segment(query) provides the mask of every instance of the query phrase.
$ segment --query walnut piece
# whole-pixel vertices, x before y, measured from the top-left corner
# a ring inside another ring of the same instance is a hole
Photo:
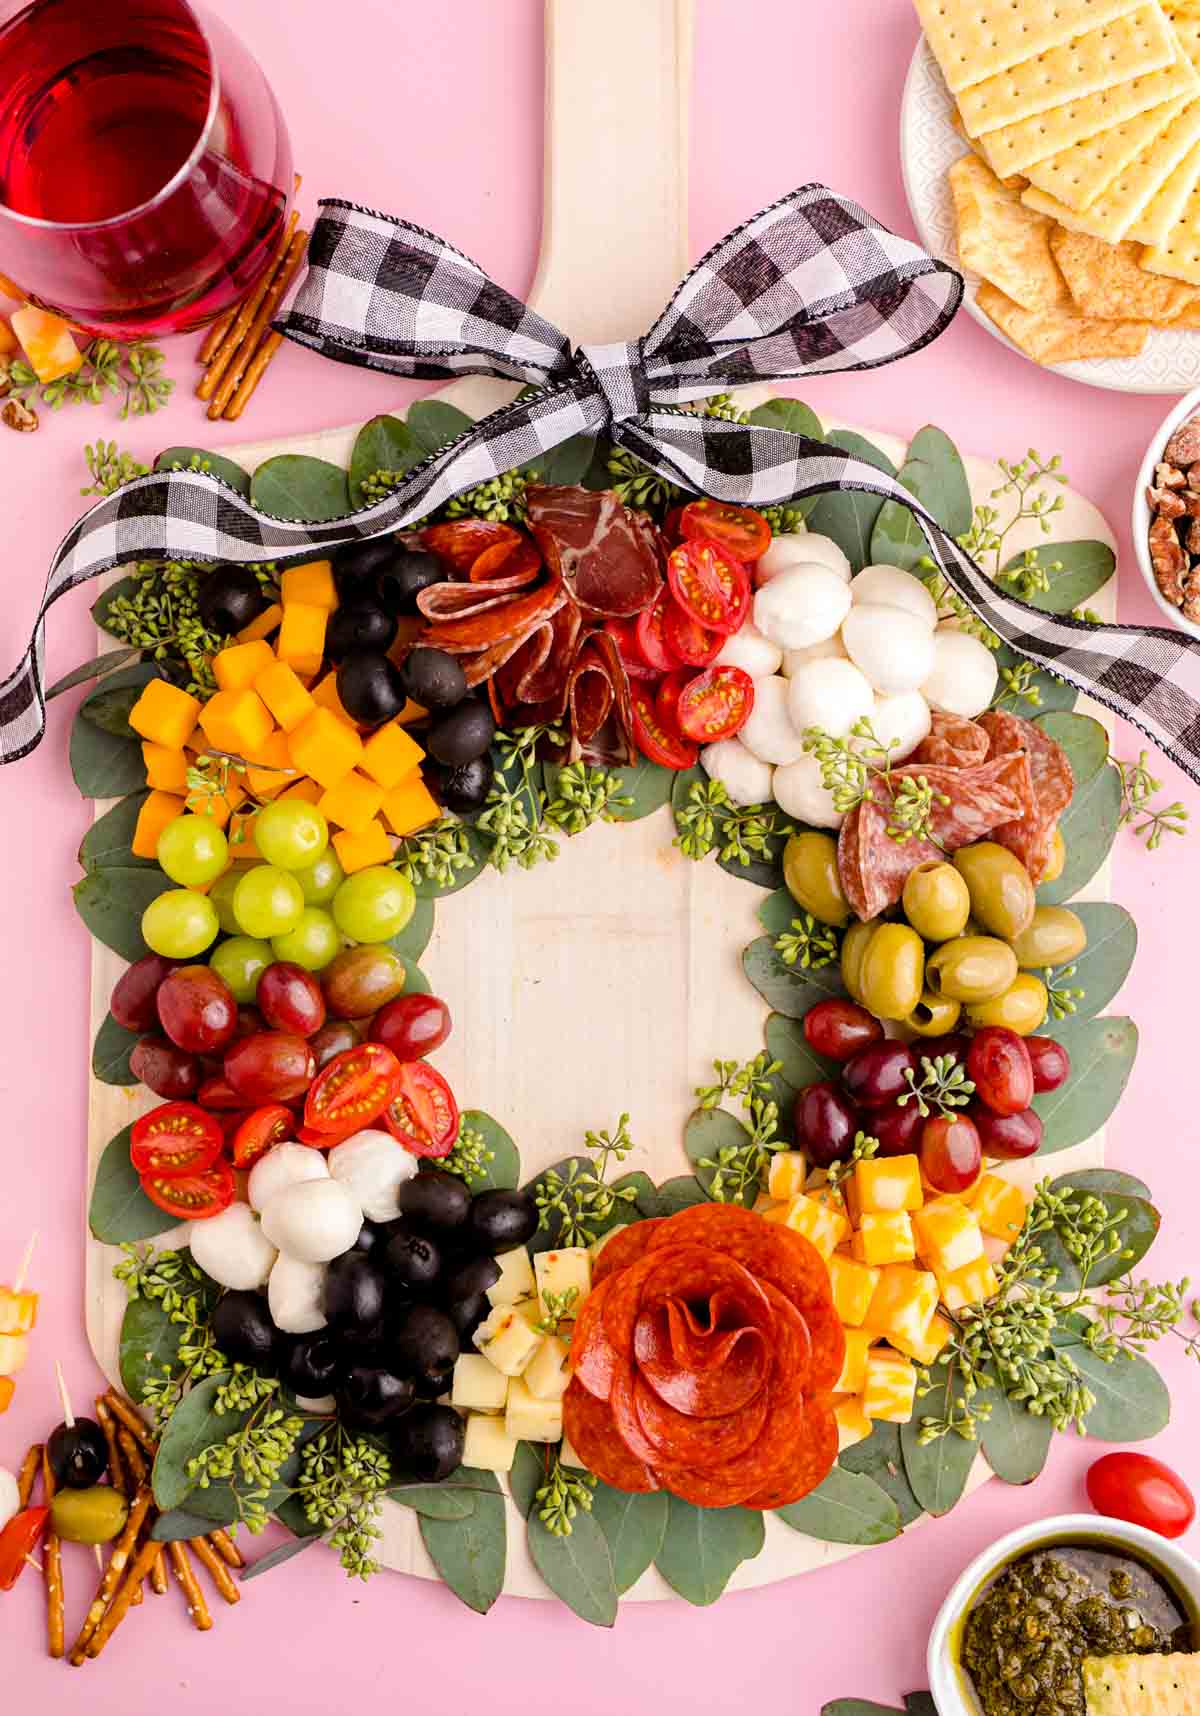
[[[1184,576],[1188,569],[1188,561],[1171,519],[1159,515],[1152,522],[1149,533],[1150,555],[1156,581],[1164,598],[1177,607],[1182,605],[1184,594]]]
[[[1166,462],[1181,468],[1189,467],[1200,460],[1200,416],[1196,416],[1175,430],[1164,451],[1163,457]]]
[[[15,399],[9,399],[0,413],[0,418],[7,427],[18,432],[33,432],[39,427],[38,414],[20,401]]]

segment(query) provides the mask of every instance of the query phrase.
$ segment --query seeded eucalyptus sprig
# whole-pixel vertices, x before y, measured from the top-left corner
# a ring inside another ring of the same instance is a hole
[[[102,440],[84,446],[84,458],[92,482],[79,490],[81,495],[110,496],[127,483],[147,473],[149,468],[138,461],[130,454],[119,449],[115,441],[106,442]]]
[[[1028,705],[1033,708],[1040,708],[1043,701],[1041,691],[1035,680],[1039,670],[1032,660],[1023,660],[1012,666],[1001,666],[999,672],[999,685],[990,705],[994,709],[1003,709],[1007,703]]]
[[[483,1133],[467,1125],[465,1121],[460,1119],[459,1132],[449,1155],[438,1164],[442,1170],[456,1175],[469,1184],[484,1179],[486,1175],[486,1165],[494,1159],[494,1151],[487,1148]]]
[[[307,1522],[329,1533],[329,1543],[339,1551],[341,1565],[349,1575],[365,1580],[380,1569],[373,1549],[382,1532],[380,1514],[383,1497],[392,1479],[388,1456],[366,1438],[347,1431],[339,1422],[325,1426],[300,1449],[300,1473],[296,1488]]]
[[[743,1112],[747,1137],[741,1144],[720,1146],[715,1158],[701,1158],[697,1165],[710,1174],[707,1192],[714,1201],[741,1202],[765,1180],[771,1155],[785,1146],[779,1135],[779,1111],[775,1096],[775,1077],[782,1071],[782,1063],[763,1052],[749,1062],[713,1061],[717,1083],[695,1089],[699,1109],[709,1111],[719,1108],[728,1097],[737,1100]]]
[[[560,1292],[544,1291],[541,1295],[541,1314],[534,1326],[541,1333],[563,1339],[569,1346],[572,1326],[577,1313],[577,1302],[579,1298],[579,1288],[569,1287]]]
[[[578,761],[566,765],[558,772],[556,784],[557,796],[544,804],[542,819],[571,838],[598,822],[616,820],[615,811],[633,806],[633,797],[621,793],[620,777]]]
[[[839,1187],[852,1173],[858,1162],[872,1160],[877,1156],[880,1148],[880,1140],[860,1130],[856,1132],[850,1156],[844,1160],[834,1161],[826,1171],[826,1185],[833,1189]]]
[[[472,865],[474,861],[466,826],[456,820],[444,818],[431,828],[400,840],[396,848],[392,862],[394,867],[412,883],[427,881],[443,887],[449,885],[459,871]]]
[[[534,1193],[539,1215],[539,1229],[549,1230],[555,1217],[558,1223],[557,1242],[565,1247],[592,1244],[620,1204],[634,1204],[637,1191],[632,1187],[616,1188],[605,1182],[611,1164],[623,1162],[635,1146],[629,1131],[630,1115],[620,1115],[616,1133],[586,1131],[585,1146],[591,1157],[590,1161],[571,1160],[565,1175],[552,1168],[542,1175]]]
[[[693,782],[689,789],[685,806],[676,813],[678,831],[674,843],[689,859],[699,861],[715,850],[722,862],[746,866],[756,859],[769,861],[772,855],[771,842],[793,831],[794,826],[778,809],[762,805],[738,806],[731,801],[725,784],[716,779]]]
[[[911,1068],[905,1069],[905,1080],[909,1089],[895,1099],[901,1108],[913,1100],[923,1120],[935,1111],[946,1118],[953,1118],[953,1109],[966,1107],[975,1091],[975,1085],[966,1075],[965,1068],[955,1056],[947,1054],[935,1057],[920,1056],[921,1079],[918,1083]]]
[[[452,498],[445,506],[443,516],[447,519],[473,517],[492,522],[523,524],[526,516],[526,490],[529,485],[540,480],[537,473],[514,470],[486,481]]]
[[[206,1489],[214,1482],[229,1484],[238,1508],[238,1519],[253,1535],[261,1532],[268,1522],[267,1505],[304,1427],[304,1419],[278,1404],[280,1389],[278,1379],[263,1377],[243,1366],[235,1366],[229,1380],[218,1389],[212,1406],[216,1416],[250,1414],[225,1440],[209,1444],[186,1463],[185,1471],[197,1488]]]
[[[106,396],[121,397],[120,418],[153,414],[167,404],[175,382],[165,375],[162,349],[141,341],[125,344],[102,337],[93,339],[83,351],[83,364],[69,375],[42,384],[26,360],[17,357],[9,365],[9,377],[15,397],[23,401],[35,397],[53,411],[67,404],[100,404]]]
[[[181,1330],[175,1358],[145,1377],[142,1402],[152,1410],[157,1428],[163,1428],[191,1384],[230,1368],[230,1362],[217,1346],[211,1330],[212,1284],[190,1257],[173,1250],[155,1252],[149,1245],[124,1244],[120,1248],[124,1255],[112,1272],[125,1288],[130,1301],[141,1298],[159,1305],[170,1321]]]
[[[792,968],[798,964],[803,969],[819,969],[835,962],[839,956],[840,945],[837,933],[831,926],[819,922],[808,911],[792,920],[791,931],[781,933],[772,943],[783,964]]]
[[[1070,985],[1069,980],[1076,975],[1077,967],[1073,964],[1056,968],[1045,967],[1042,974],[1051,1013],[1054,1019],[1061,1020],[1076,1013],[1079,1004],[1086,996],[1086,988]]]
[[[571,1535],[573,1522],[579,1511],[592,1512],[593,1493],[597,1480],[594,1475],[581,1469],[564,1467],[560,1451],[556,1450],[551,1457],[547,1449],[548,1467],[545,1481],[534,1494],[533,1507],[538,1517],[552,1535],[563,1537]]]
[[[1122,795],[1120,826],[1132,826],[1134,834],[1143,840],[1148,851],[1157,850],[1165,833],[1183,836],[1187,831],[1189,812],[1180,800],[1166,806],[1156,806],[1150,801],[1162,790],[1163,782],[1151,774],[1147,766],[1147,752],[1142,751],[1136,762],[1111,759],[1121,775]]]
[[[1061,469],[1061,456],[1045,460],[1032,448],[1023,460],[1013,462],[1001,458],[998,462],[1006,480],[990,494],[993,502],[1009,496],[1015,497],[1010,517],[1003,521],[999,507],[984,505],[975,507],[970,529],[956,540],[965,551],[978,561],[993,581],[1007,582],[1022,599],[1049,589],[1051,577],[1062,569],[1060,561],[1043,567],[1036,547],[1026,550],[1019,565],[1006,571],[1004,564],[1003,545],[1013,529],[1024,520],[1036,521],[1043,535],[1051,535],[1053,516],[1062,510],[1065,499],[1045,485],[1064,485],[1069,481]]]

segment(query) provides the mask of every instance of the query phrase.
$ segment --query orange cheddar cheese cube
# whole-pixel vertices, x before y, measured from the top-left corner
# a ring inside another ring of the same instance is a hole
[[[845,1396],[834,1402],[833,1411],[838,1428],[839,1452],[866,1439],[872,1434],[873,1426],[863,1411],[861,1397]]]
[[[212,659],[213,674],[220,691],[240,691],[253,687],[256,679],[275,659],[272,649],[265,640],[258,640],[237,643],[218,652]]]
[[[921,1184],[918,1156],[914,1154],[891,1157],[879,1157],[855,1163],[851,1178],[860,1214],[898,1211],[914,1211],[920,1209],[924,1200]]]
[[[261,800],[275,797],[297,778],[291,763],[286,732],[276,729],[256,752],[246,772],[246,782],[251,792]]]
[[[801,1193],[767,1212],[764,1219],[786,1227],[808,1239],[826,1260],[832,1257],[837,1245],[848,1230],[846,1218],[838,1212]]]
[[[191,738],[201,711],[201,701],[163,679],[154,679],[147,684],[127,717],[129,725],[142,738],[171,749],[182,749]]]
[[[936,1271],[941,1301],[947,1309],[953,1312],[987,1300],[995,1294],[999,1284],[990,1259],[984,1254],[954,1272]]]
[[[909,1343],[920,1341],[937,1309],[939,1293],[937,1280],[932,1273],[903,1264],[894,1264],[883,1268],[866,1319],[867,1327],[891,1341],[898,1335]]]
[[[410,725],[426,717],[429,712],[425,707],[408,697],[405,703],[397,715],[393,718],[395,723],[400,726]]]
[[[259,696],[250,688],[218,691],[201,710],[200,724],[211,745],[219,750],[243,757],[253,754],[263,745],[275,726],[269,712]]]
[[[808,1175],[808,1165],[805,1153],[797,1149],[773,1153],[769,1162],[767,1192],[772,1199],[786,1200],[803,1192]]]
[[[316,804],[322,795],[323,790],[319,783],[307,777],[302,777],[278,796],[282,798],[298,799],[309,803]]]
[[[952,1273],[983,1255],[983,1236],[978,1218],[973,1209],[957,1199],[935,1199],[914,1213],[912,1219],[918,1254],[929,1267],[947,1273]]]
[[[1020,1188],[998,1175],[985,1173],[975,1187],[970,1200],[970,1208],[974,1211],[983,1233],[1009,1243],[1015,1240],[1024,1224],[1027,1210],[1027,1202]]]
[[[273,655],[254,680],[254,689],[262,700],[281,729],[286,733],[294,731],[318,706],[289,663],[276,660]]]
[[[281,580],[282,599],[285,609],[294,603],[322,608],[328,613],[337,606],[337,597],[330,560],[322,559],[287,568],[283,573]]]
[[[293,667],[298,674],[313,676],[319,671],[323,660],[328,611],[324,608],[308,603],[293,602],[284,606],[283,615],[276,647],[278,657]]]
[[[357,731],[356,725],[341,703],[337,690],[337,671],[330,671],[311,690],[311,696],[317,705],[327,709],[347,725]]]
[[[188,755],[181,749],[170,748],[147,740],[142,743],[141,750],[147,773],[147,785],[152,788],[183,795],[187,789]]]
[[[846,1330],[845,1335],[845,1352],[842,1369],[834,1387],[834,1393],[860,1394],[865,1384],[867,1363],[872,1344],[871,1336],[864,1330]]]
[[[908,1212],[902,1210],[886,1212],[865,1212],[851,1242],[853,1256],[857,1261],[874,1266],[913,1261],[916,1254],[911,1222]]]
[[[254,826],[257,819],[257,811],[236,814],[233,818],[229,830],[230,852],[232,858],[239,861],[259,860],[261,855],[254,839]]]
[[[383,816],[395,835],[403,836],[417,832],[440,817],[440,809],[418,773],[415,773],[390,792],[383,801]]]
[[[324,792],[317,805],[330,824],[360,835],[374,819],[381,807],[385,796],[383,787],[354,768]]]
[[[862,1396],[862,1412],[869,1420],[905,1423],[911,1418],[915,1401],[916,1371],[908,1357],[884,1347],[874,1347],[869,1353],[866,1366],[866,1376]]]
[[[10,1377],[0,1377],[0,1414],[7,1412],[15,1394],[15,1384]]]
[[[272,603],[237,634],[237,642],[246,643],[268,638],[278,629],[281,623],[283,611],[279,603]]]
[[[289,736],[289,748],[293,765],[327,788],[332,787],[361,761],[363,746],[358,733],[326,708],[318,707]]]
[[[387,863],[392,858],[392,845],[381,822],[374,820],[361,832],[355,833],[345,830],[335,832],[332,837],[332,844],[344,871],[348,875],[370,866]]]
[[[191,789],[185,796],[185,806],[190,813],[208,816],[214,819],[218,827],[225,828],[233,811],[244,801],[247,795],[246,788],[239,779],[230,777],[222,793],[212,793],[200,788]]]
[[[158,842],[164,827],[185,811],[185,804],[182,797],[158,790],[152,790],[139,811],[131,846],[132,853],[137,857],[152,860],[156,858]]]
[[[935,1312],[920,1339],[910,1340],[907,1335],[895,1333],[890,1337],[891,1344],[923,1367],[931,1366],[947,1343],[952,1332],[951,1323],[939,1312]]]
[[[61,317],[31,305],[25,305],[11,314],[10,323],[39,382],[46,385],[78,370],[83,362],[82,353],[75,343],[68,323]]]
[[[835,1308],[842,1323],[849,1327],[861,1327],[866,1321],[870,1304],[881,1274],[880,1270],[836,1252],[828,1261],[831,1287]]]
[[[967,1187],[957,1192],[946,1192],[934,1186],[922,1175],[922,1185],[925,1196],[928,1200],[951,1200],[963,1203],[969,1203],[982,1177],[983,1171],[982,1164],[975,1180]]]
[[[380,728],[365,741],[361,768],[388,793],[396,788],[418,768],[425,755],[421,747],[395,720]]]

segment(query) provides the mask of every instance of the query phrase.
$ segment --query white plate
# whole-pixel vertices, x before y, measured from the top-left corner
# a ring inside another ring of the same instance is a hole
[[[952,122],[954,102],[923,36],[915,51],[902,96],[900,128],[901,161],[907,201],[921,242],[931,254],[959,268],[952,199],[946,174],[951,165],[968,150]],[[1182,394],[1200,385],[1200,331],[1154,330],[1142,354],[1134,358],[1086,360],[1048,366],[1065,377],[1100,388],[1146,394]],[[1020,356],[1025,357],[978,308],[974,301],[980,278],[964,271],[966,289],[963,306],[990,334]]]

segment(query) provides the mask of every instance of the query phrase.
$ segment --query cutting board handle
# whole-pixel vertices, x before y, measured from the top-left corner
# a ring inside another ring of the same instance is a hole
[[[688,111],[691,71],[692,0],[546,0],[545,190],[541,251],[530,302],[578,343],[621,340],[643,334],[657,318],[688,266]]]

